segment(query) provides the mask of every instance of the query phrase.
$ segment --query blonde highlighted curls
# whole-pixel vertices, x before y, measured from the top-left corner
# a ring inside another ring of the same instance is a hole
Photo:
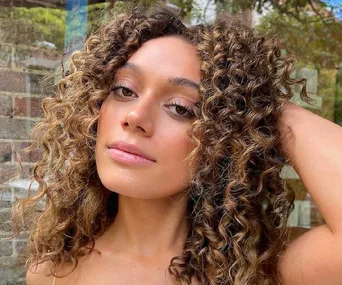
[[[29,267],[49,260],[51,273],[58,277],[58,270],[63,263],[70,262],[75,270],[79,258],[94,250],[95,238],[103,233],[115,217],[117,209],[117,194],[110,191],[103,186],[97,174],[94,155],[97,121],[101,104],[108,95],[114,74],[144,42],[150,39],[170,35],[180,37],[192,44],[196,50],[201,61],[201,76],[200,93],[202,100],[196,111],[198,118],[193,124],[190,135],[197,148],[189,155],[191,178],[188,208],[189,229],[182,256],[173,257],[168,270],[180,284],[190,284],[194,276],[203,284],[228,284],[235,285],[282,284],[277,269],[278,256],[285,247],[287,239],[286,223],[293,206],[294,195],[279,175],[281,168],[288,162],[282,150],[278,126],[283,105],[294,96],[291,88],[296,82],[289,77],[293,67],[293,59],[281,56],[275,41],[266,40],[244,25],[218,18],[214,22],[190,27],[186,27],[171,7],[157,7],[147,11],[133,10],[127,14],[120,14],[87,39],[84,49],[72,54],[70,73],[59,81],[56,95],[43,100],[44,119],[34,127],[31,151],[40,151],[43,157],[34,165],[34,179],[40,184],[36,196],[18,200],[12,211],[14,232],[19,233],[23,228],[22,217],[34,209],[25,256]],[[309,98],[303,89],[300,97],[308,103]],[[38,202],[46,198],[45,206]]]

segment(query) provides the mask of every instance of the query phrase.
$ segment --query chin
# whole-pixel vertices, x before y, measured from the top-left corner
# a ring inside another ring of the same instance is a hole
[[[182,190],[177,191],[168,190],[170,191],[165,191],[165,186],[163,192],[161,189],[157,189],[154,187],[142,187],[141,183],[132,183],[128,184],[124,183],[113,183],[113,181],[106,183],[106,181],[102,181],[102,183],[108,190],[116,193],[123,196],[138,199],[148,199],[146,200],[164,198],[172,196],[184,191],[184,189]]]
[[[97,164],[97,171],[101,182],[105,188],[120,195],[127,197],[139,199],[157,199],[169,197],[178,194],[188,188],[187,181],[187,177],[179,177],[179,179],[158,179],[158,177],[164,177],[168,175],[164,173],[155,173],[153,170],[150,174],[150,170],[142,171],[141,170],[135,171],[119,167],[104,167]]]

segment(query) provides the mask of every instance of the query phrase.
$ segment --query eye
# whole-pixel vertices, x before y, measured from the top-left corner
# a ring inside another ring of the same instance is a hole
[[[132,95],[136,94],[130,89],[122,85],[118,85],[111,88],[111,93],[114,92],[116,96],[117,95],[121,97],[124,97],[129,98],[134,96]],[[121,89],[121,93],[120,91]]]
[[[190,118],[194,117],[194,113],[190,106],[189,107],[180,103],[181,102],[176,102],[174,103],[166,104],[165,106],[170,108],[170,109],[174,111],[172,112],[176,115],[180,117],[186,118]]]

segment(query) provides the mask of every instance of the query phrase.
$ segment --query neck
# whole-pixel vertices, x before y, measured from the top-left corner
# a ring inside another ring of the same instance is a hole
[[[119,195],[118,204],[118,211],[115,220],[105,233],[104,238],[112,245],[116,248],[120,246],[120,252],[124,249],[127,253],[146,257],[158,255],[162,253],[171,254],[181,254],[186,237],[187,227],[187,202],[188,196],[182,192],[170,197],[155,199],[137,199]]]

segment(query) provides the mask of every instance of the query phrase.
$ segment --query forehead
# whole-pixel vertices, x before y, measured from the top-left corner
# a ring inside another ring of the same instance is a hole
[[[128,62],[130,62],[140,66],[151,74],[158,73],[159,76],[184,77],[190,79],[196,82],[200,82],[200,61],[193,46],[185,40],[174,36],[166,36],[161,38],[151,39],[146,42],[129,58]]]

